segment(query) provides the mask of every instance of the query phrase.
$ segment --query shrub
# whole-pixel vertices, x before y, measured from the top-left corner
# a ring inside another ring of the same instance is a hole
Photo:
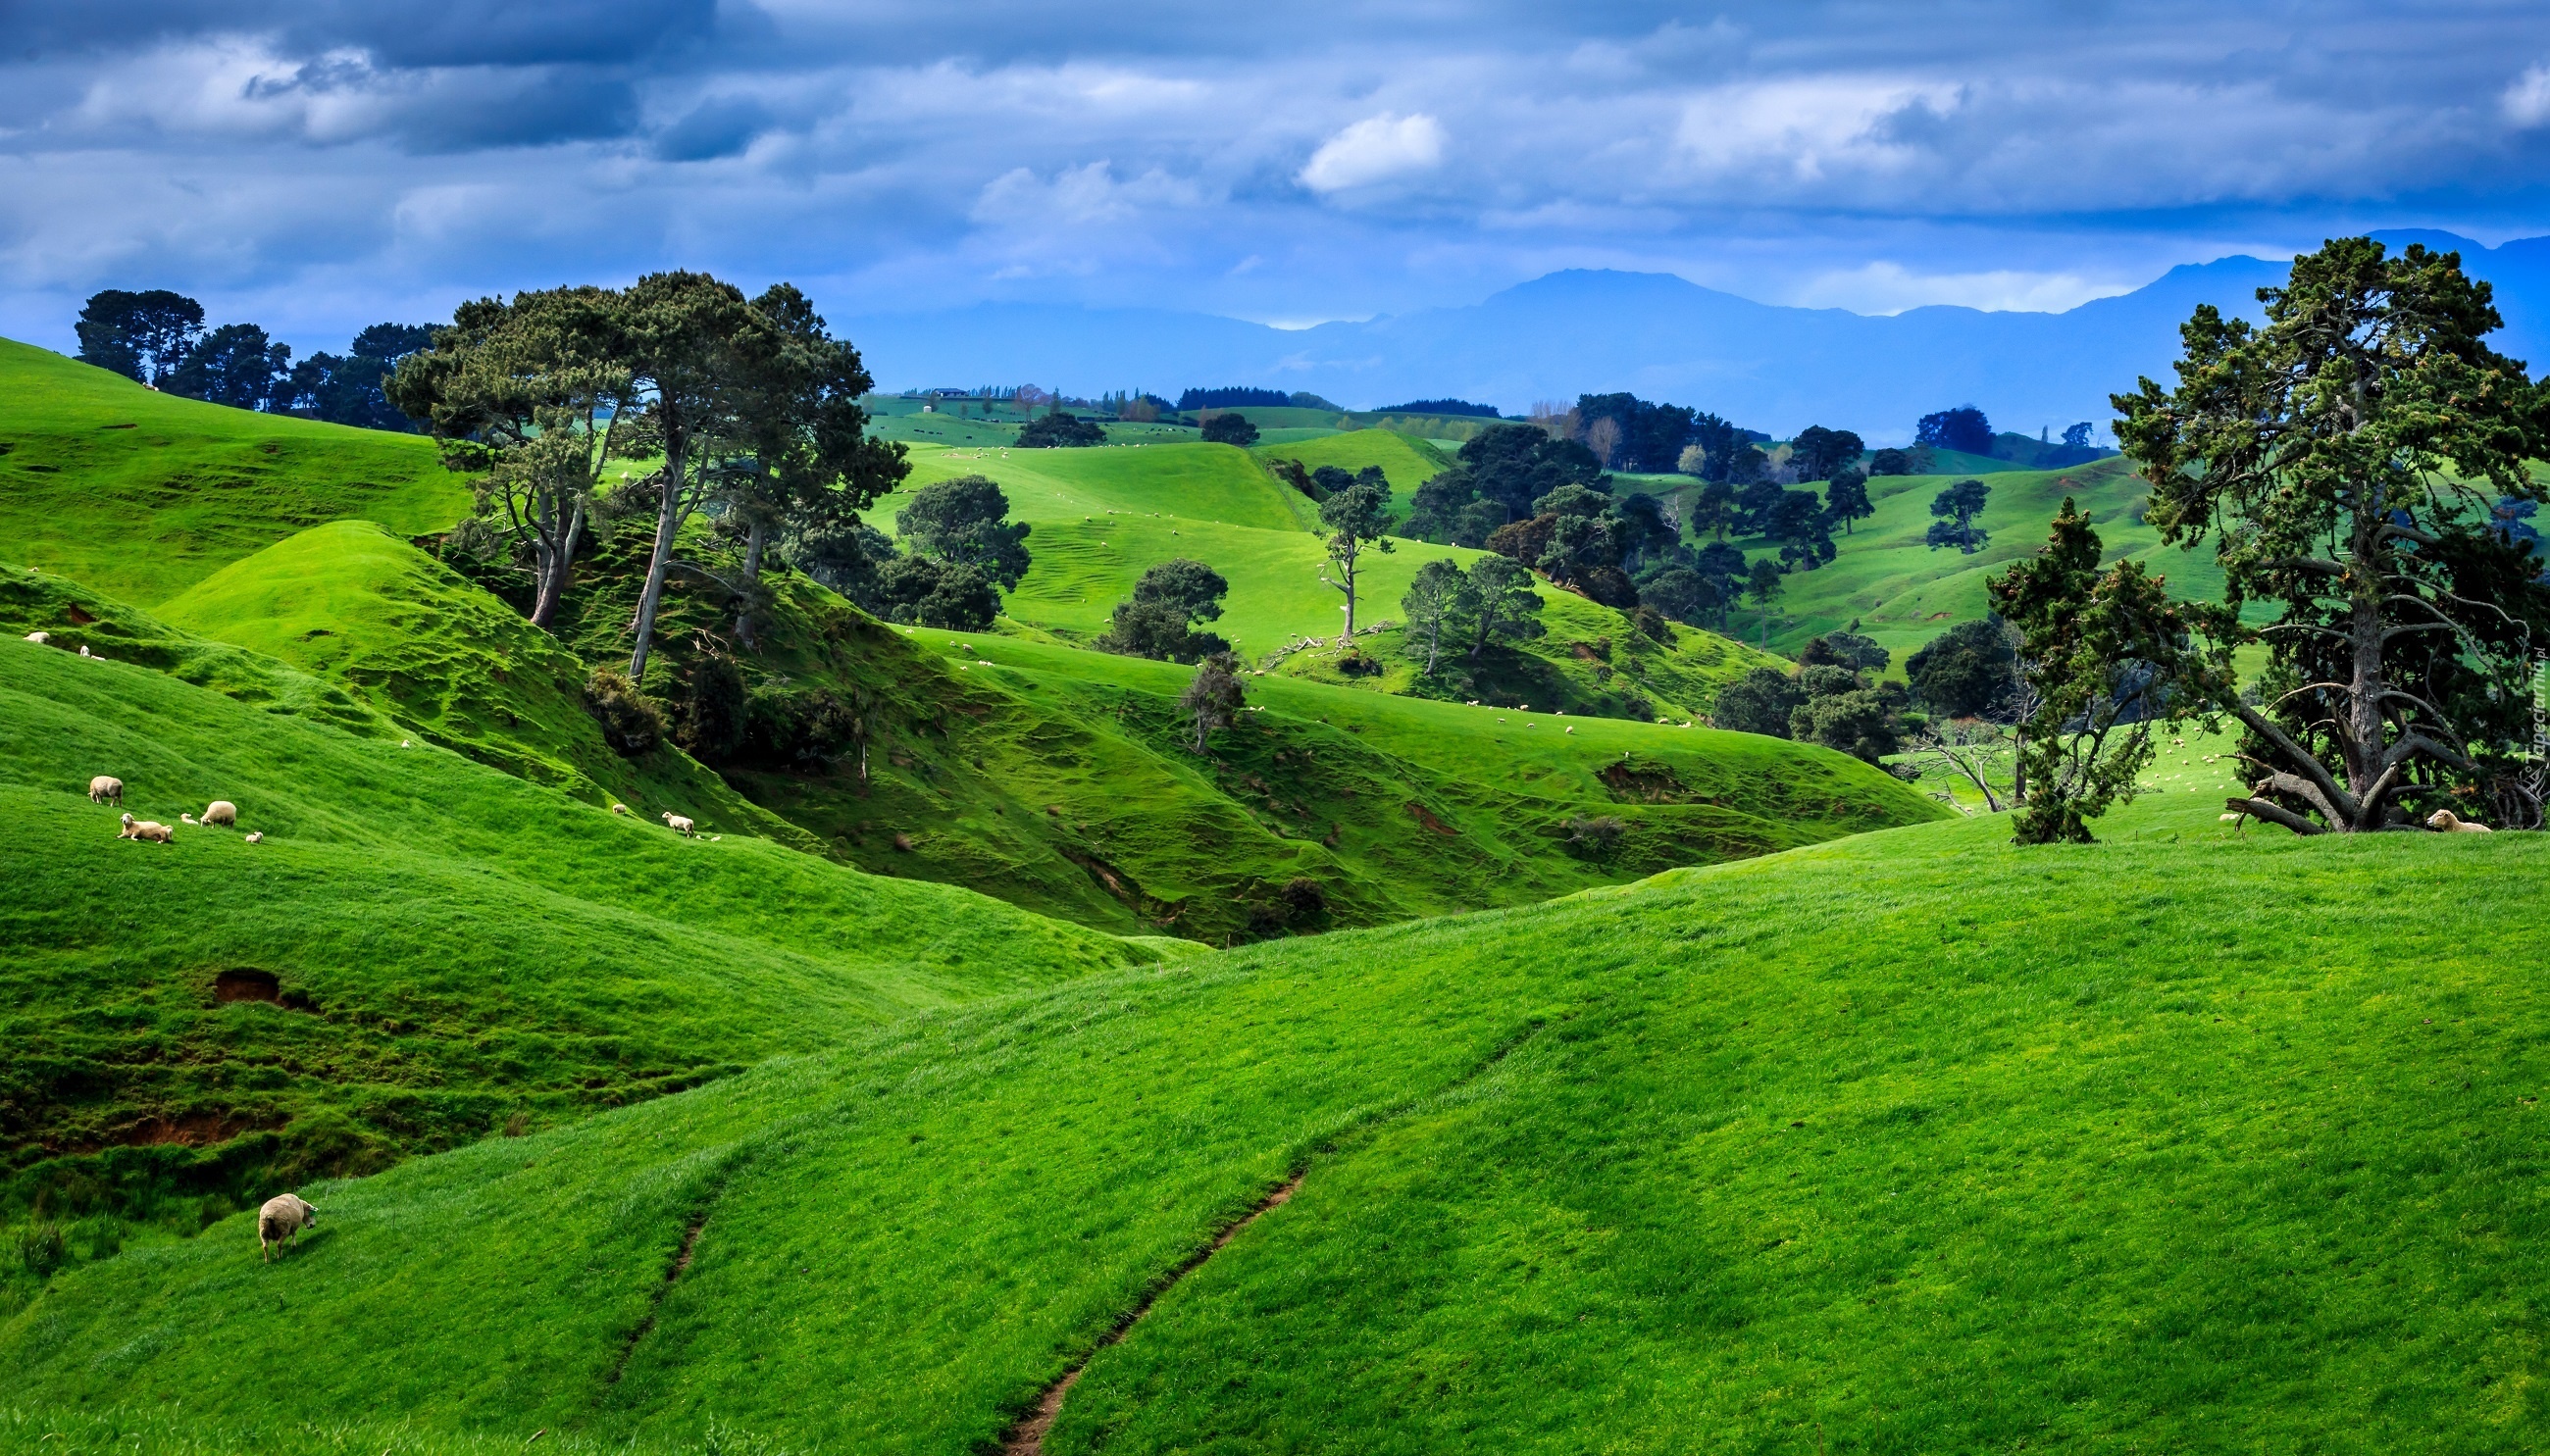
[[[61,1225],[49,1221],[32,1220],[20,1231],[17,1243],[20,1259],[28,1271],[40,1279],[48,1278],[68,1261],[67,1241]]]
[[[1021,447],[1084,447],[1105,443],[1105,429],[1093,422],[1084,421],[1070,414],[1057,412],[1030,422],[1020,433],[1016,443]]]
[[[609,745],[624,757],[636,758],[652,750],[665,737],[665,725],[659,706],[644,696],[623,673],[605,668],[593,670],[583,691],[583,702],[587,712],[596,719]]]
[[[1201,437],[1208,441],[1225,443],[1244,447],[1254,444],[1259,437],[1256,427],[1243,416],[1232,413],[1221,413],[1213,416],[1204,423]]]
[[[1626,831],[1622,820],[1613,816],[1590,817],[1579,815],[1568,821],[1569,843],[1572,850],[1594,858],[1606,858],[1613,852]]]
[[[732,761],[744,738],[747,692],[740,668],[732,658],[717,652],[701,652],[681,668],[676,677],[676,693],[666,705],[675,742],[704,764],[719,764]]]

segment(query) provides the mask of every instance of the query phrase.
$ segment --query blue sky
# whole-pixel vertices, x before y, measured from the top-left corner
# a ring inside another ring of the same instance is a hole
[[[998,299],[1163,305],[1292,325],[1464,302],[1562,266],[1657,269],[1763,301],[1890,312],[1928,302],[2054,310],[2141,284],[2176,262],[2294,251],[2339,231],[2440,226],[2491,243],[2550,230],[2550,5],[2500,3],[1798,3],[1732,7],[1408,3],[1240,7],[577,0],[282,4],[245,0],[0,1],[0,334],[67,348],[77,301],[98,287],[175,287],[308,349],[339,346],[362,323],[441,319],[461,297],[689,265],[754,284],[793,278],[835,318]]]

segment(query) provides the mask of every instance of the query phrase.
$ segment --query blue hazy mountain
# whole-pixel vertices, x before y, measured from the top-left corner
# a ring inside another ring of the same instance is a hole
[[[1470,305],[1289,331],[1206,314],[1007,303],[844,321],[882,385],[897,388],[1030,381],[1079,394],[1142,387],[1174,398],[1183,387],[1241,384],[1310,391],[1359,409],[1444,396],[1490,402],[1518,414],[1534,401],[1620,390],[1705,409],[1782,437],[1812,423],[1855,430],[1875,441],[1902,441],[1921,413],[1968,402],[1983,407],[1999,428],[2026,432],[2111,418],[2107,396],[2147,373],[2167,383],[2179,327],[2202,302],[2256,318],[2255,290],[2285,278],[2287,261],[2238,256],[2177,267],[2145,287],[2055,314],[1928,307],[1890,316],[1765,305],[1665,274],[1577,269],[1548,274]],[[2400,231],[2374,235],[2396,248],[2412,242],[2462,251],[2467,269],[2493,283],[2508,327],[2493,341],[2516,358],[2550,363],[2550,237],[2490,247],[2443,232]]]

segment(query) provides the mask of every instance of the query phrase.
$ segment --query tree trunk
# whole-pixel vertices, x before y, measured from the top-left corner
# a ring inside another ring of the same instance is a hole
[[[660,491],[659,519],[646,582],[638,608],[635,630],[637,636],[629,675],[634,686],[640,684],[651,644],[651,635],[670,559],[681,519],[683,452],[674,428],[665,431],[667,446]]]
[[[551,631],[553,620],[569,578],[575,550],[581,532],[583,508],[579,503],[571,513],[562,537],[555,543],[550,543],[542,533],[540,548],[536,551],[539,573],[535,606],[530,618],[531,624],[544,631]]]
[[[768,533],[768,524],[756,518],[749,529],[742,577],[744,592],[736,627],[736,636],[745,647],[757,649],[752,628],[762,563]]]

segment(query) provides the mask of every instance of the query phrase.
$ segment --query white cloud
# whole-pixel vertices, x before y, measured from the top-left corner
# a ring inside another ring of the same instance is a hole
[[[1100,225],[1126,221],[1146,210],[1165,207],[1197,207],[1205,198],[1194,182],[1170,176],[1156,167],[1125,182],[1114,178],[1111,161],[1102,160],[1060,170],[1047,182],[1026,167],[1015,168],[986,184],[971,212],[974,221],[1020,227]]]
[[[2538,127],[2550,121],[2550,64],[2536,63],[2525,70],[2501,96],[2501,108],[2507,121],[2519,128]]]
[[[1323,194],[1365,185],[1435,166],[1443,156],[1444,131],[1434,117],[1421,112],[1403,117],[1387,112],[1350,125],[1324,143],[1297,176],[1299,181],[1312,190]]]
[[[1807,281],[1789,301],[1803,306],[1840,308],[1863,314],[1892,315],[1922,306],[1953,305],[1989,311],[2063,312],[2091,300],[2129,292],[2137,282],[2098,282],[2073,273],[2001,270],[1961,273],[1919,274],[1896,262],[1880,260],[1852,269],[1825,272]]]
[[[1894,83],[1836,74],[1741,85],[1716,89],[1687,104],[1675,139],[1695,170],[1710,179],[1757,179],[1804,184],[1831,181],[1836,175],[1896,171],[1916,157],[1918,149],[1888,132],[1887,122],[1908,115],[1938,117],[1954,113],[1961,100],[1955,86]]]

